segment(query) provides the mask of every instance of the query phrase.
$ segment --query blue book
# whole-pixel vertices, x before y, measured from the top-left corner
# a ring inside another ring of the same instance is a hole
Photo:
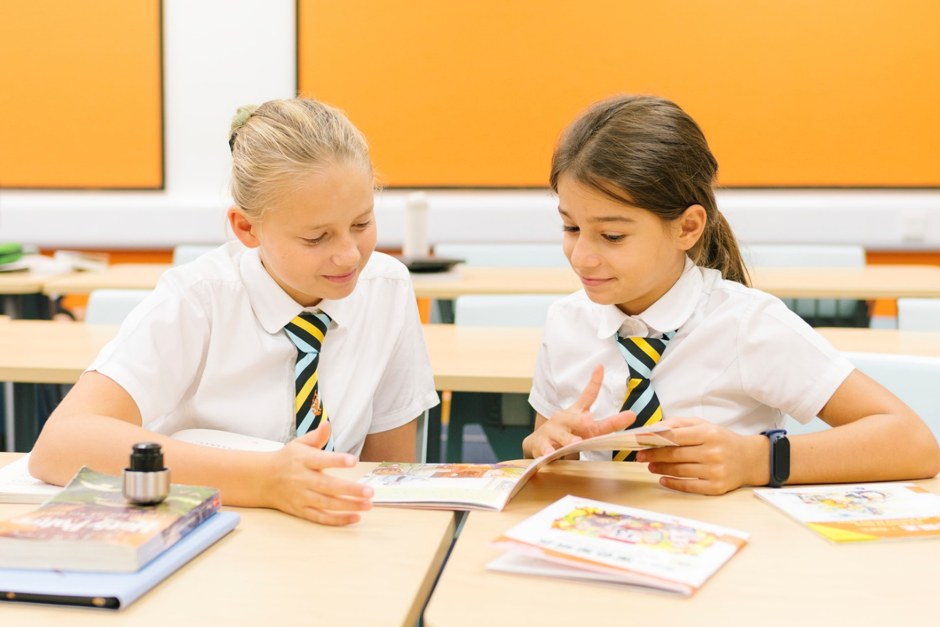
[[[232,530],[240,522],[240,516],[232,512],[217,512],[196,527],[175,544],[140,570],[132,573],[102,573],[46,570],[0,569],[0,601],[39,603],[121,609],[127,607],[160,582]]]

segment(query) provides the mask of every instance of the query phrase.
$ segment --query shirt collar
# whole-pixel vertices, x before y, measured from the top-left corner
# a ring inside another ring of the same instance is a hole
[[[648,337],[679,329],[692,315],[703,286],[702,273],[687,256],[683,271],[676,283],[659,299],[643,312],[635,316],[628,316],[615,305],[596,305],[599,309],[598,338],[602,339],[613,336],[618,330],[623,337]]]
[[[274,334],[280,332],[291,320],[304,311],[326,313],[339,327],[344,319],[349,298],[341,300],[322,300],[318,305],[305,308],[288,295],[277,283],[264,267],[261,261],[258,247],[245,250],[240,265],[241,273],[251,306],[262,326],[268,333]]]

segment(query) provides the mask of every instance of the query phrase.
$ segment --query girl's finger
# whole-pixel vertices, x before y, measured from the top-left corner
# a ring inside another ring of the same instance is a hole
[[[307,507],[302,510],[303,517],[316,523],[333,526],[343,526],[358,522],[361,517],[355,513],[339,513],[325,512],[311,507]]]
[[[356,462],[356,458],[352,455],[345,453],[340,453],[324,451],[318,449],[310,448],[304,452],[303,462],[306,467],[312,470],[320,470],[326,468],[343,468],[355,466]]]
[[[591,436],[602,435],[623,430],[631,426],[636,421],[636,415],[631,411],[626,411],[614,415],[599,421],[592,421],[590,428]]]
[[[576,402],[575,407],[580,410],[589,410],[596,399],[602,386],[604,370],[602,365],[598,364],[593,371],[591,378]]]
[[[359,511],[369,511],[372,507],[372,502],[368,500],[337,498],[316,492],[312,491],[308,491],[308,495],[311,507],[320,510],[324,510],[344,512]]]
[[[360,483],[346,480],[330,476],[323,473],[315,473],[311,479],[308,489],[321,494],[340,497],[350,497],[358,499],[368,499],[373,496],[374,490],[370,487]]]
[[[672,477],[699,479],[705,480],[711,478],[711,473],[708,466],[695,463],[658,463],[652,463],[647,467],[651,473],[665,475]]]
[[[694,479],[684,479],[668,477],[660,477],[660,484],[670,489],[691,494],[718,494],[709,481]]]

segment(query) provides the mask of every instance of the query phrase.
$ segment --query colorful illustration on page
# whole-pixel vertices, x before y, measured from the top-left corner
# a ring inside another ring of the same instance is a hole
[[[840,490],[829,492],[801,493],[796,495],[802,503],[813,507],[824,514],[837,517],[850,518],[856,518],[860,515],[873,516],[880,516],[885,515],[885,509],[879,505],[887,500],[887,495],[876,490],[859,488],[846,491]]]
[[[563,517],[554,521],[552,525],[553,529],[635,545],[640,545],[675,554],[690,555],[699,555],[709,548],[718,538],[714,534],[682,524],[652,520],[619,513],[613,513],[590,507],[581,507],[573,510]]]

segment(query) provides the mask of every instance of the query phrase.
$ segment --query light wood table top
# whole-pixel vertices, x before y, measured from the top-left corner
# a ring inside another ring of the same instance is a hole
[[[37,294],[42,292],[43,285],[48,281],[71,276],[70,274],[60,275],[28,271],[22,271],[18,272],[0,272],[0,295],[14,295]]]
[[[317,525],[273,510],[229,507],[243,518],[234,531],[201,554],[125,610],[119,612],[7,603],[0,604],[3,625],[127,625],[136,627],[178,625],[214,625],[241,626],[319,624],[327,625],[414,626],[451,545],[455,527],[454,512],[376,508],[364,514],[358,524],[340,528]],[[359,464],[356,468],[330,471],[353,480],[367,473],[376,464]],[[0,505],[0,519],[34,509],[37,505]],[[18,454],[0,454],[0,466],[15,460]]]
[[[540,328],[464,327],[449,325],[423,325],[437,390],[477,392],[529,393],[541,336]],[[115,336],[119,327],[112,325],[88,325],[78,322],[10,320],[0,325],[0,381],[43,383],[74,383],[106,343]],[[816,329],[837,348],[843,351],[917,355],[940,357],[940,333],[838,328]]]
[[[43,293],[50,295],[88,294],[97,289],[153,289],[156,285],[159,278],[171,265],[164,264],[136,263],[138,264],[115,264],[100,272],[78,272],[45,281],[42,286]]]
[[[781,298],[840,298],[864,300],[883,299],[895,299],[904,297],[921,298],[940,298],[940,266],[888,265],[868,265],[860,268],[758,268],[750,270],[754,287]]]
[[[643,464],[560,461],[539,471],[501,513],[472,512],[463,528],[425,613],[425,624],[431,627],[612,624],[716,626],[753,625],[810,627],[840,625],[935,625],[936,566],[940,561],[940,542],[931,540],[839,546],[830,543],[753,496],[753,489],[743,488],[718,498],[675,493],[659,485]],[[485,565],[502,553],[487,544],[512,526],[568,493],[730,527],[752,534],[748,543],[691,598],[675,598],[666,595],[549,578],[486,572]],[[917,482],[933,492],[940,492],[940,479]]]
[[[940,297],[940,266],[869,265],[861,268],[759,268],[750,270],[754,286],[779,297],[871,299],[909,297]],[[459,266],[454,275],[411,275],[417,297],[448,299],[471,294],[528,294],[543,293],[566,294],[582,289],[575,272],[567,268],[487,268]],[[163,272],[171,266],[167,264],[116,264],[101,272],[84,272],[44,279],[36,286],[37,277],[21,276],[0,277],[0,293],[27,293],[39,291],[48,294],[86,294],[101,288],[126,289],[131,288],[152,289]],[[4,280],[10,281],[6,289],[18,291],[4,292]]]

